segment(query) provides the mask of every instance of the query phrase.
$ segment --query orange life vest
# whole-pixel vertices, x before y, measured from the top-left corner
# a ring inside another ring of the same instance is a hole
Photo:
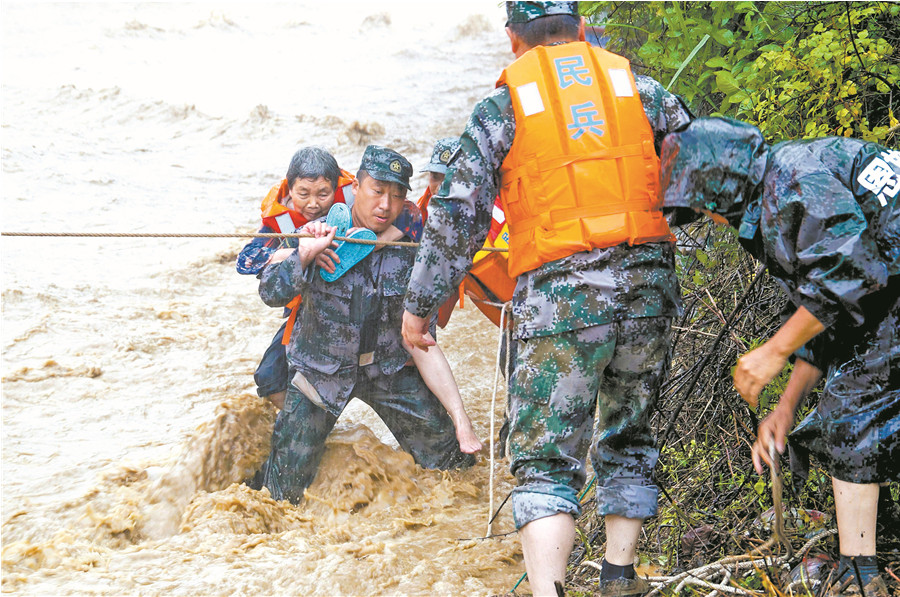
[[[507,273],[507,252],[478,251],[474,258],[472,267],[460,286],[459,300],[462,307],[464,295],[472,298],[475,306],[496,325],[500,326],[501,316],[501,309],[492,303],[504,303],[511,300],[516,283]],[[493,208],[491,227],[484,248],[508,248],[508,230],[499,197],[498,197]],[[453,296],[439,308],[438,324],[443,328],[449,319],[457,298]],[[427,217],[427,210],[432,194],[427,187],[417,204],[423,215],[423,219]]]
[[[262,221],[264,225],[278,232],[290,233],[307,223],[307,219],[303,215],[283,204],[283,200],[288,196],[290,191],[286,177],[280,183],[273,186],[263,200],[261,205]],[[352,190],[352,184],[355,179],[349,172],[342,170],[338,180],[338,187],[335,192],[335,203],[345,203],[352,206],[354,196]],[[282,345],[288,345],[302,298],[298,295],[284,307],[290,311],[282,340]]]
[[[422,196],[418,199],[417,205],[421,212],[423,219],[423,223],[427,218],[427,209],[431,199],[432,195],[430,188],[426,187],[425,191]]]
[[[552,46],[539,46],[527,52],[504,70],[496,85],[508,85],[515,114],[516,136],[501,169],[501,201],[510,226],[508,276],[513,277],[546,263],[583,251],[626,243],[633,244],[675,240],[661,212],[659,185],[659,162],[654,149],[652,130],[643,109],[628,60],[581,41]]]
[[[475,306],[498,327],[501,321],[501,309],[494,304],[511,301],[517,281],[508,274],[508,252],[479,251],[474,257],[472,266],[462,284],[463,293],[473,299]],[[491,228],[485,243],[484,248],[509,248],[508,226],[498,197],[492,212]],[[506,320],[511,324],[508,314]]]
[[[287,179],[283,179],[280,183],[273,186],[263,200],[261,205],[262,223],[277,232],[290,233],[307,223],[307,219],[303,215],[284,204],[290,192]],[[354,177],[342,169],[338,182],[338,187],[335,192],[335,203],[346,203],[352,206],[353,200],[352,185]]]

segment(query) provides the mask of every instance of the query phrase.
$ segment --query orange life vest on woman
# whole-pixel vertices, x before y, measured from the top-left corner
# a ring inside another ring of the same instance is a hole
[[[659,185],[659,162],[654,149],[652,130],[643,109],[627,59],[581,41],[552,46],[538,46],[528,51],[504,70],[496,85],[508,85],[515,114],[516,136],[501,169],[501,198],[510,229],[509,276],[514,276],[578,252],[626,243],[633,244],[675,240],[661,212]]]
[[[508,273],[508,252],[478,251],[473,260],[473,265],[464,279],[461,288],[464,294],[472,298],[476,307],[498,327],[501,322],[501,309],[494,304],[508,302],[512,298],[516,284],[515,278],[511,278]],[[491,227],[484,248],[508,248],[509,234],[505,216],[498,197],[493,208]],[[507,314],[506,320],[511,326],[511,318]]]
[[[283,200],[289,195],[290,189],[286,178],[279,183],[273,186],[263,200],[261,205],[262,223],[277,232],[291,233],[298,228],[306,224],[307,220],[303,215],[283,204]],[[345,203],[352,206],[354,196],[352,190],[353,176],[342,169],[338,181],[338,187],[335,192],[335,203]],[[288,345],[302,298],[301,295],[297,295],[284,307],[290,311],[282,340],[282,345]]]
[[[273,186],[263,200],[261,205],[262,223],[277,232],[290,233],[307,223],[307,219],[303,215],[284,204],[290,190],[286,177],[280,183]],[[335,203],[346,203],[349,207],[353,202],[352,184],[355,177],[342,169],[335,195]]]
[[[425,191],[422,195],[417,202],[417,205],[422,214],[423,222],[427,219],[427,209],[431,199],[432,195],[430,188],[426,187]]]
[[[516,283],[515,279],[509,277],[507,270],[507,252],[478,251],[473,260],[473,265],[461,284],[459,298],[461,307],[463,303],[463,295],[472,298],[477,308],[496,325],[500,326],[501,316],[500,308],[491,303],[504,303],[511,300]],[[484,248],[508,248],[508,231],[499,198],[497,198],[493,209],[491,227]],[[453,296],[440,307],[438,321],[440,326],[444,327],[448,321],[457,297]],[[433,195],[427,187],[417,204],[425,219],[427,217],[427,208]]]

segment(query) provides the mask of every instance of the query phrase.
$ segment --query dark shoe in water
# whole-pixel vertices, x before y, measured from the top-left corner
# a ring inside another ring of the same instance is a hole
[[[880,575],[873,577],[864,587],[864,591],[861,591],[860,584],[853,573],[844,577],[833,585],[829,587],[825,594],[826,597],[889,597],[888,589],[884,580]]]

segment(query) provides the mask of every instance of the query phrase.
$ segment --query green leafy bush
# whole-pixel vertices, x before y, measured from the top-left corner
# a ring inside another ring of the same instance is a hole
[[[629,58],[636,73],[649,74],[686,101],[696,115],[720,115],[740,119],[759,127],[769,142],[831,135],[852,136],[896,147],[900,138],[900,4],[883,2],[581,2],[592,24],[604,26],[610,49]],[[771,337],[781,324],[785,295],[765,272],[759,275],[759,265],[740,248],[734,231],[702,221],[678,230],[677,272],[684,301],[684,315],[673,323],[672,366],[653,419],[661,450],[656,482],[662,490],[659,515],[646,523],[639,548],[641,559],[664,570],[692,568],[729,554],[746,553],[770,534],[757,520],[772,504],[769,475],[757,476],[752,467],[750,452],[758,421],[769,413],[783,392],[790,370],[789,366],[761,393],[759,409],[750,409],[733,389],[731,372],[739,356]],[[815,460],[807,483],[795,485],[787,472],[784,499],[788,507],[811,511],[833,512],[834,505],[829,474]],[[606,530],[588,509],[579,522],[579,541],[572,558],[571,587],[591,587],[593,568],[580,565],[586,559],[600,559]],[[900,547],[900,507],[879,522],[879,548]],[[775,596],[784,592],[783,580],[761,573],[742,579],[746,586]],[[806,540],[807,527],[796,526],[787,530],[797,546]],[[896,504],[900,485],[894,483],[883,493]],[[816,404],[816,391],[798,414],[798,420]],[[834,545],[826,542],[818,547],[834,551]]]
[[[883,2],[583,2],[583,10],[594,24],[604,25],[610,49],[631,58],[635,71],[649,74],[684,98],[699,115],[725,115],[757,125],[770,141],[831,135],[851,136],[895,146],[900,132],[900,87],[900,4]]]

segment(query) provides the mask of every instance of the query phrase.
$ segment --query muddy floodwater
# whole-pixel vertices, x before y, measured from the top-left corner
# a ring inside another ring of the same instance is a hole
[[[275,409],[255,395],[252,372],[280,322],[280,311],[261,304],[253,277],[236,274],[233,261],[245,239],[22,237],[0,237],[2,272],[2,593],[27,595],[484,595],[508,592],[525,572],[516,535],[482,539],[487,532],[490,468],[486,448],[473,469],[449,473],[418,468],[368,408],[356,400],[340,419],[307,500],[297,507],[240,484],[266,457]],[[472,105],[491,90],[502,67],[511,60],[500,3],[66,3],[4,3],[0,5],[2,193],[0,228],[6,232],[253,232],[258,224],[260,199],[284,175],[292,153],[302,145],[321,145],[354,173],[367,143],[385,144],[408,156],[416,168],[413,198],[426,187],[420,171],[436,138],[460,134]],[[480,438],[488,443],[495,375],[496,328],[467,303],[438,334]],[[495,508],[513,485],[505,460],[494,463]],[[498,536],[514,529],[508,506],[493,525]],[[495,406],[498,427],[506,395],[500,387]]]

